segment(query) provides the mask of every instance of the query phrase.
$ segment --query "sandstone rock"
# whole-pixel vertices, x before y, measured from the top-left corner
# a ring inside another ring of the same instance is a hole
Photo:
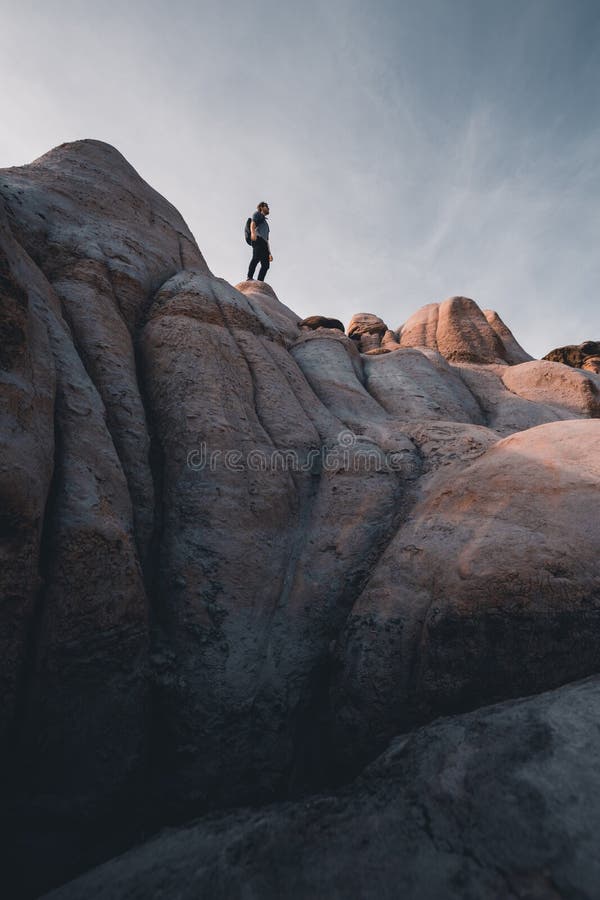
[[[511,333],[498,316],[490,311],[485,315],[473,300],[463,297],[452,297],[442,303],[425,306],[409,319],[399,330],[400,345],[404,347],[424,346],[438,351],[450,361],[478,363],[505,363],[522,362],[529,358],[515,340]]]
[[[540,690],[599,671],[600,651],[590,637],[600,624],[600,566],[597,549],[600,538],[600,521],[581,514],[592,503],[600,485],[600,422],[569,420],[533,428],[500,441],[468,465],[441,469],[424,482],[422,495],[381,558],[364,591],[355,604],[337,649],[339,668],[331,698],[338,724],[332,740],[343,761],[353,758],[362,744],[365,760],[397,733],[419,720],[504,697]]]
[[[317,332],[300,340],[292,348],[291,353],[317,396],[350,433],[352,445],[362,457],[369,457],[377,468],[386,466],[386,459],[394,458],[393,471],[411,477],[418,471],[418,459],[413,445],[404,432],[401,424],[376,401],[362,384],[364,378],[363,361],[353,341],[334,332],[329,332],[333,339]],[[365,439],[360,447],[355,435],[362,435]]]
[[[510,370],[504,365],[478,365],[466,363],[456,363],[452,368],[468,388],[479,406],[485,424],[500,435],[504,436],[549,422],[573,418],[574,414],[566,408],[548,402],[544,403],[540,402],[533,403],[509,390],[503,379],[505,373]]]
[[[551,350],[543,359],[561,363],[576,368],[582,368],[587,357],[596,357],[600,355],[600,341],[586,341],[579,345],[569,345]]]
[[[439,303],[431,303],[422,307],[413,314],[409,318],[397,331],[401,346],[408,347],[426,347],[437,350],[437,332]]]
[[[14,235],[53,284],[77,260],[93,260],[104,265],[106,277],[112,284],[116,303],[130,330],[138,323],[152,294],[169,276],[184,268],[207,272],[208,268],[189,230],[179,213],[141,178],[129,163],[111,146],[100,141],[86,140],[61,145],[27,166],[2,170],[0,187],[11,221]],[[84,271],[83,281],[89,277]]]
[[[375,315],[367,313],[360,313],[353,316],[348,327],[348,336],[378,335],[382,336],[389,330],[381,318]]]
[[[324,328],[340,330],[340,331],[345,332],[344,324],[337,319],[320,316],[311,316],[299,322],[299,327],[305,327],[311,329]]]
[[[396,333],[388,329],[383,336],[381,344],[382,348],[393,351],[399,348],[400,344]]]
[[[91,373],[106,410],[109,428],[129,483],[138,543],[143,557],[148,551],[154,520],[153,485],[148,463],[149,451],[148,429],[138,385],[132,340],[154,291],[170,276],[185,266],[208,273],[208,268],[181,216],[164,198],[146,184],[116,149],[99,141],[80,141],[55,148],[30,165],[1,171],[0,188],[15,238],[39,267],[61,301],[61,311],[75,338],[83,363]]]
[[[54,459],[54,432],[55,368],[46,326],[36,305],[36,285],[32,282],[26,257],[12,236],[3,209],[0,204],[0,554],[0,686],[2,690],[0,709],[0,759],[4,767],[7,747],[21,695],[22,672],[28,663],[29,634],[34,620],[35,603],[41,581],[38,563],[46,506],[50,489]]]
[[[463,297],[454,297],[440,304],[438,311],[438,323],[436,333],[437,348],[441,354],[449,360],[480,363],[491,363],[506,360],[506,351],[503,343],[475,302]]]
[[[273,805],[261,810],[238,810],[199,820],[186,828],[166,832],[47,896],[47,900],[125,900],[136,897],[157,900],[168,893],[186,900],[209,895],[216,900],[246,895],[268,900],[282,897],[298,900],[321,897],[343,900],[349,897],[374,898],[397,896],[412,900],[524,898],[596,897],[600,871],[596,850],[600,816],[600,771],[598,764],[600,682],[595,678],[529,699],[489,707],[468,715],[441,720],[395,740],[355,783],[335,794],[310,797],[301,802]]]
[[[160,804],[180,812],[216,803],[260,800],[306,778],[295,735],[313,700],[315,674],[327,661],[331,642],[365,576],[365,560],[372,558],[391,531],[405,490],[399,471],[358,465],[361,454],[404,453],[409,466],[416,453],[410,441],[387,426],[387,416],[358,382],[354,365],[361,366],[356,348],[336,329],[320,329],[301,334],[290,355],[264,310],[257,315],[256,299],[201,274],[179,273],[156,294],[141,340],[151,417],[161,438],[163,499],[167,510],[161,539],[161,632],[156,641],[163,663],[155,694],[163,744]],[[383,426],[373,438],[354,436],[351,423],[364,420],[370,426],[376,410]],[[318,351],[313,381],[304,377],[310,347]],[[318,361],[325,353],[326,371],[319,373]],[[311,725],[301,740],[312,743]]]
[[[15,755],[6,806],[18,817],[26,853],[33,853],[46,880],[83,865],[97,836],[97,822],[108,814],[115,819],[112,834],[120,834],[123,816],[114,810],[134,801],[140,764],[146,760],[148,719],[148,610],[140,563],[148,560],[155,516],[149,457],[150,440],[139,386],[133,339],[155,287],[185,263],[209,271],[180,215],[141,179],[113,147],[93,141],[61,146],[31,165],[1,172],[0,191],[6,213],[2,248],[3,258],[30,300],[25,356],[33,361],[29,401],[15,396],[17,414],[28,430],[28,449],[11,435],[11,451],[22,454],[22,462],[5,472],[15,507],[20,510],[19,541],[9,534],[5,546],[19,576],[10,575],[10,602],[1,604],[9,635],[4,664],[11,668],[3,700],[13,728],[9,741]],[[34,868],[17,853],[14,859],[33,876]],[[20,500],[19,468],[27,478]],[[54,430],[59,445],[53,460]]]
[[[470,462],[480,456],[498,442],[498,435],[487,427],[447,421],[425,422],[414,421],[406,424],[406,432],[418,450],[422,460],[422,473],[425,474],[443,467],[449,467]]]
[[[514,393],[530,401],[547,404],[563,409],[569,414],[600,417],[600,384],[582,372],[560,364],[543,360],[536,360],[506,369],[502,374],[503,383]]]
[[[527,353],[523,349],[518,343],[511,332],[495,311],[491,310],[483,310],[484,315],[491,326],[501,340],[504,347],[504,359],[511,365],[516,365],[529,361],[533,358]]]
[[[587,371],[589,371],[595,374],[600,374],[600,356],[590,356],[585,358],[582,364],[581,368]]]
[[[15,840],[8,854],[33,895],[131,844],[135,835],[225,804],[257,803],[316,790],[357,769],[398,729],[440,713],[558,684],[597,669],[597,540],[593,508],[597,483],[597,375],[528,359],[499,318],[464,297],[425,307],[395,333],[377,316],[361,312],[351,320],[348,337],[338,323],[308,327],[262,282],[242,282],[237,289],[212,275],[182,219],[110,146],[91,140],[59,147],[31,165],[0,172],[0,351],[3,433],[0,455],[2,602],[0,606],[1,750],[6,774],[4,822]]]
[[[372,352],[376,353],[379,352],[381,339],[380,335],[376,334],[367,334],[361,337],[360,346],[361,352],[366,353]]]
[[[348,334],[357,344],[362,353],[372,353],[376,354],[381,352],[382,338],[391,333],[381,318],[372,314],[364,313],[360,313],[353,316],[348,328]],[[386,352],[391,348],[387,347],[382,352]],[[390,344],[389,336],[386,344]]]
[[[133,515],[126,479],[107,426],[104,406],[75,349],[57,297],[46,279],[8,236],[4,245],[18,278],[27,285],[30,317],[26,357],[32,377],[13,398],[16,421],[27,425],[27,441],[19,440],[13,426],[9,450],[24,455],[3,472],[8,515],[15,516],[3,536],[3,553],[11,583],[3,585],[2,634],[7,643],[3,664],[6,668],[2,723],[12,726],[2,748],[4,758],[11,747],[10,781],[5,793],[5,809],[20,823],[14,837],[25,842],[25,852],[38,858],[44,878],[60,879],[89,861],[89,843],[96,840],[97,821],[114,813],[115,805],[135,796],[136,771],[144,756],[146,729],[148,610],[134,536]],[[16,865],[25,866],[18,847],[12,855]]]
[[[468,422],[483,424],[483,416],[475,399],[460,377],[438,352],[424,349],[398,348],[396,352],[381,359],[363,361],[366,389],[388,413],[406,419],[415,420],[419,419],[428,421],[442,419],[459,422]]]
[[[263,282],[252,280],[237,285],[237,289],[245,296],[254,314],[267,325],[269,332],[280,340],[282,335],[285,339],[286,343],[295,341],[299,335],[299,326],[296,314],[286,306],[280,302],[271,286]],[[339,323],[342,331],[344,326]],[[228,286],[226,282],[222,281],[223,284]]]

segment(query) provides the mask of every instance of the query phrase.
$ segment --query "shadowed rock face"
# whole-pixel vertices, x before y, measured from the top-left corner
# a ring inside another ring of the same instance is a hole
[[[314,796],[299,803],[281,803],[259,811],[239,810],[201,819],[188,828],[169,831],[49,895],[47,900],[125,900],[142,896],[148,900],[163,899],[165,888],[182,900],[208,896],[220,900],[249,896],[275,900],[283,896],[292,900],[398,897],[426,900],[477,898],[596,898],[600,872],[596,842],[600,821],[600,771],[598,760],[600,681],[596,678],[526,700],[514,701],[435,723],[392,741],[387,750],[353,784],[333,795]]]
[[[59,147],[29,166],[0,171],[0,305],[2,420],[0,452],[0,683],[0,750],[7,779],[5,813],[15,843],[11,852],[30,896],[127,846],[150,829],[225,805],[254,804],[297,795],[352,777],[398,733],[435,717],[555,686],[599,671],[600,521],[591,515],[600,482],[600,376],[554,362],[531,360],[497,315],[460,296],[420,309],[395,333],[375,314],[357,313],[345,334],[341,322],[317,317],[300,322],[266,283],[242,282],[237,288],[212,275],[182,218],[108,144],[84,141]]]
[[[329,318],[321,316],[311,316],[304,319],[298,323],[300,327],[308,328],[314,330],[320,328],[324,328],[335,329],[343,332],[345,331],[343,323],[339,320],[334,318]]]

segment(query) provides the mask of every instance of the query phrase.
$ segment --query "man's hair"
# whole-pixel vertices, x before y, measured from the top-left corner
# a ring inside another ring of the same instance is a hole
[[[260,202],[257,206],[257,210],[259,210],[263,207],[269,207],[269,205],[268,203],[263,201],[264,202]]]

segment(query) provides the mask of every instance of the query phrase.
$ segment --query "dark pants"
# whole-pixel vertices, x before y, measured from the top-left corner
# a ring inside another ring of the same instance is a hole
[[[260,263],[260,269],[257,277],[259,281],[264,281],[266,273],[269,268],[269,250],[267,242],[261,237],[257,236],[256,240],[253,244],[253,254],[248,271],[248,280],[252,279],[257,265]]]

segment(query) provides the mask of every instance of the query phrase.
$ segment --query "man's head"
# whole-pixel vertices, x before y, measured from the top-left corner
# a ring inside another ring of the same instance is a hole
[[[257,205],[257,210],[265,216],[269,214],[269,207],[268,203],[264,202],[262,202]]]

